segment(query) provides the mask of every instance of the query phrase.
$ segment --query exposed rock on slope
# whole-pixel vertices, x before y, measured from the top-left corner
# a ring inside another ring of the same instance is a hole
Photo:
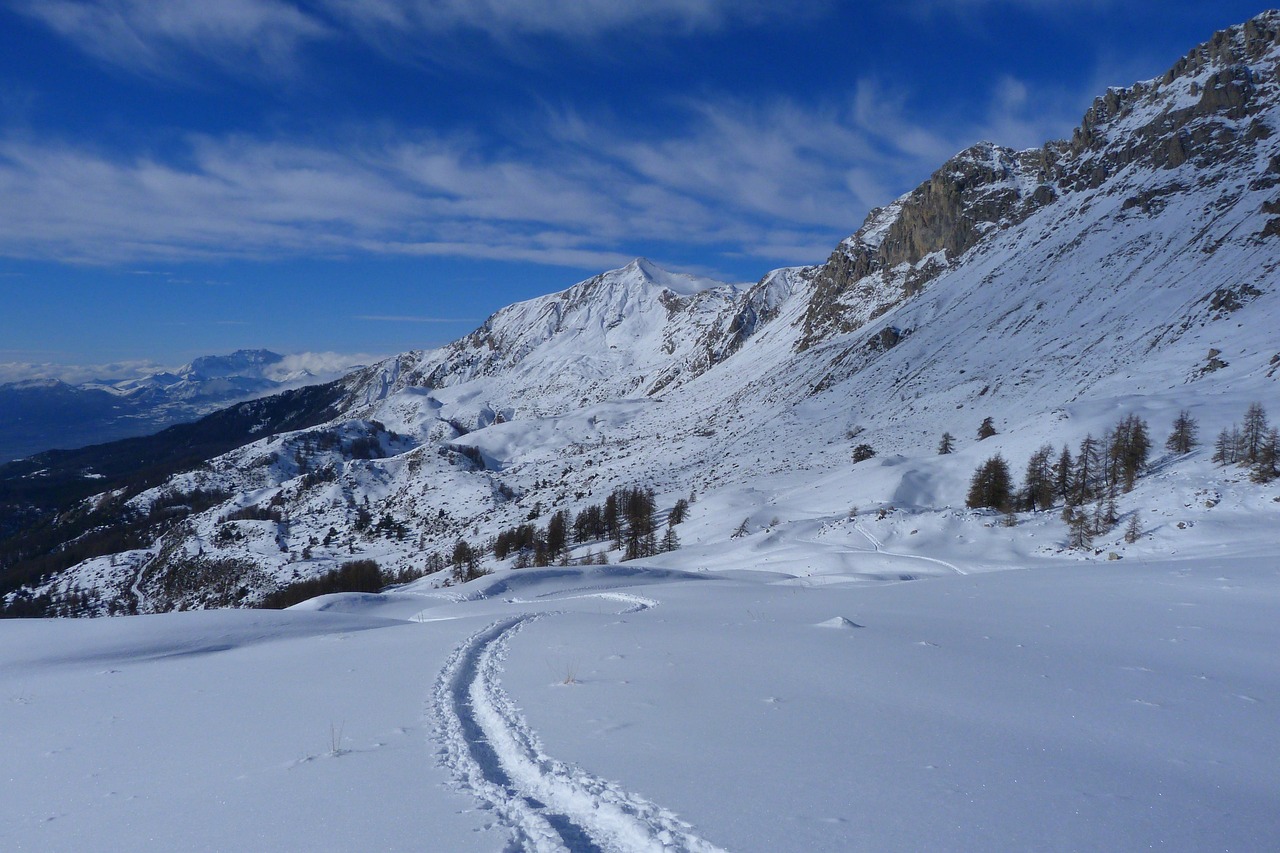
[[[799,346],[807,347],[829,335],[855,329],[919,290],[992,232],[1019,224],[1034,212],[1054,203],[1064,192],[1097,190],[1131,165],[1169,171],[1191,161],[1205,171],[1200,183],[1211,184],[1222,171],[1245,168],[1257,174],[1256,188],[1274,186],[1280,178],[1280,161],[1271,160],[1257,169],[1258,144],[1276,131],[1263,115],[1274,110],[1280,85],[1276,70],[1280,46],[1280,12],[1267,12],[1241,25],[1219,33],[1177,62],[1163,77],[1126,88],[1114,88],[1095,100],[1070,140],[1020,152],[983,142],[955,156],[922,185],[887,207],[873,212],[861,229],[839,246],[818,273]],[[1189,187],[1173,183],[1133,203],[1142,205]]]

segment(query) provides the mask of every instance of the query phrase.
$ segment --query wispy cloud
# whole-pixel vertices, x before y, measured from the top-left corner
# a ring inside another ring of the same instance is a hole
[[[804,13],[805,7],[813,8],[814,3],[770,3],[763,0],[375,0],[326,0],[325,5],[336,18],[346,21],[364,33],[434,34],[458,30],[478,31],[502,39],[528,35],[587,39],[618,30],[660,31],[668,35],[720,29],[734,22],[754,23],[764,19]]]
[[[156,75],[182,75],[194,59],[234,73],[291,73],[300,47],[333,34],[330,26],[286,0],[77,0],[11,0],[14,9],[42,23],[97,59],[133,71]]]
[[[305,372],[320,376],[339,375],[360,366],[372,364],[387,358],[387,354],[353,353],[344,353],[328,351],[295,353],[284,355],[281,361],[268,372],[268,377],[282,381],[291,374]]]
[[[1027,147],[1068,132],[1088,99],[1036,90],[1009,76],[993,85],[985,111],[927,123],[909,110],[909,94],[866,79],[843,101],[807,105],[780,98],[758,103],[733,98],[690,100],[670,106],[673,120],[657,124],[591,120],[569,112],[528,121],[520,143],[495,152],[462,135],[335,133],[336,141],[193,136],[177,155],[116,155],[64,142],[26,137],[0,138],[0,253],[16,257],[130,265],[216,258],[365,254],[467,257],[560,265],[592,270],[618,265],[656,243],[797,263],[819,261],[835,241],[856,229],[866,211],[918,183],[955,151],[981,139]]]
[[[133,72],[181,79],[190,76],[202,64],[236,75],[289,75],[296,72],[302,50],[312,43],[335,38],[353,39],[400,58],[420,53],[439,54],[457,32],[477,33],[508,44],[527,37],[556,39],[586,47],[611,33],[648,34],[669,38],[720,30],[732,25],[810,17],[828,5],[826,1],[771,3],[764,0],[322,0],[306,3],[289,0],[7,0],[11,8],[39,22],[98,60]]]

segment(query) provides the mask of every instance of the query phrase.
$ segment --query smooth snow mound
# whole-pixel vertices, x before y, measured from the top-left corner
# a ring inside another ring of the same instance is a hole
[[[865,627],[846,618],[847,617],[838,616],[816,624],[815,627],[834,629],[848,629],[861,628]]]

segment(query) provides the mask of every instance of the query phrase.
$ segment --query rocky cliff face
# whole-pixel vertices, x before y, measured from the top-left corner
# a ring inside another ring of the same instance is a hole
[[[959,153],[920,186],[889,206],[872,212],[861,229],[839,246],[814,277],[814,290],[798,346],[803,349],[830,335],[855,329],[915,294],[988,235],[1017,224],[1070,193],[1124,191],[1118,177],[1131,165],[1153,170],[1175,170],[1187,163],[1200,173],[1187,182],[1173,182],[1148,197],[1135,197],[1130,206],[1161,207],[1160,197],[1214,180],[1225,169],[1246,169],[1255,174],[1255,187],[1271,187],[1280,181],[1280,158],[1260,144],[1277,130],[1264,114],[1275,106],[1280,88],[1280,12],[1271,11],[1218,34],[1183,57],[1162,77],[1125,88],[1113,88],[1095,100],[1068,142],[1058,141],[1020,152],[983,142]],[[1279,218],[1268,225],[1267,235],[1280,234]]]
[[[1056,197],[1050,180],[1059,145],[1021,153],[984,141],[956,155],[931,176],[929,180],[888,207],[875,210],[857,233],[841,243],[815,276],[813,295],[804,319],[804,334],[799,344],[802,349],[831,334],[854,330],[900,301],[916,293],[992,230],[1014,225]]]

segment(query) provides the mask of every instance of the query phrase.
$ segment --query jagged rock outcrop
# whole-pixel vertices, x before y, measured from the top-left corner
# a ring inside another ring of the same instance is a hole
[[[1189,163],[1199,171],[1246,168],[1256,173],[1256,186],[1272,186],[1280,180],[1280,165],[1275,157],[1258,157],[1258,141],[1269,139],[1276,130],[1262,115],[1280,95],[1280,11],[1268,11],[1243,24],[1218,33],[1183,57],[1162,77],[1125,88],[1112,88],[1093,102],[1069,140],[1019,152],[984,142],[959,153],[921,185],[889,206],[872,212],[860,230],[841,244],[814,277],[814,292],[798,347],[804,349],[829,335],[854,330],[915,293],[994,231],[1013,226],[1067,194],[1108,189],[1109,182],[1131,165],[1170,171]],[[1163,205],[1150,197],[1132,199],[1129,204],[1154,213]],[[1154,195],[1167,195],[1189,189],[1193,181],[1172,182]],[[1272,220],[1259,236],[1280,235],[1280,220]]]
[[[887,207],[873,211],[860,231],[840,244],[814,278],[814,292],[804,320],[804,334],[798,346],[802,349],[829,335],[853,330],[917,291],[993,229],[1012,226],[1055,198],[1050,182],[1059,146],[1021,152],[982,141],[952,158],[919,187]]]

